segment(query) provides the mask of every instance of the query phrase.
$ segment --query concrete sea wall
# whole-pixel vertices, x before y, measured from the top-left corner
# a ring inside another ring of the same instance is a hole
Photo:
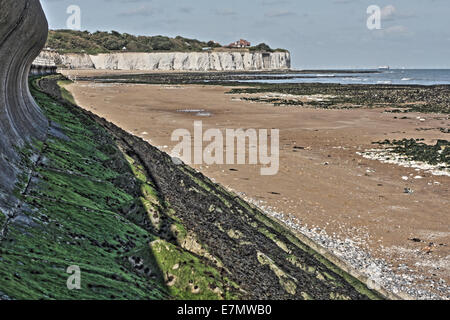
[[[31,143],[33,139],[43,139],[47,133],[48,122],[30,94],[28,84],[28,76],[32,62],[39,53],[44,45],[47,37],[48,25],[39,0],[0,0],[0,51],[0,174],[0,209],[5,208],[6,203],[10,209],[14,200],[12,193],[19,171],[17,166],[20,160],[19,151],[27,143]]]
[[[53,60],[48,59],[36,58],[33,62],[30,69],[29,75],[32,76],[40,76],[47,75],[56,74],[57,70],[57,67]]]

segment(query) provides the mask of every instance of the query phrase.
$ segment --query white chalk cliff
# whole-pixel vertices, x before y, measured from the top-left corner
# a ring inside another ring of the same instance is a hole
[[[281,70],[290,69],[291,60],[289,52],[275,52],[271,53],[255,52],[184,52],[134,53],[128,52],[101,54],[96,55],[78,54],[59,54],[52,52],[43,52],[42,55],[46,57],[52,57],[57,65],[62,65],[68,68],[79,69],[123,70],[154,70],[167,71],[171,70],[188,71],[247,71],[270,70]]]
[[[51,51],[45,51],[45,50],[40,53],[39,58],[49,60],[49,59],[54,61],[56,65],[74,69],[94,69],[95,67],[92,61],[90,56],[86,54],[59,54],[55,52]]]

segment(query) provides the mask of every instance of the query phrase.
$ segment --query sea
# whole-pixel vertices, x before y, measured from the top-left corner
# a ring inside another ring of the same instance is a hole
[[[275,83],[299,83],[356,84],[413,85],[423,85],[427,86],[434,85],[450,85],[450,69],[393,69],[384,71],[374,70],[357,70],[341,71],[334,73],[331,71],[316,73],[295,73],[265,74],[267,75],[258,74],[258,77],[263,78],[265,75],[271,79],[245,80],[237,80],[240,82]],[[285,78],[289,75],[289,79]],[[280,79],[275,78],[280,77]]]

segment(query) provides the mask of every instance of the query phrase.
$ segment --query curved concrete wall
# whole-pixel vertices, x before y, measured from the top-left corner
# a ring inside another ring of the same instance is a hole
[[[29,74],[31,75],[29,76],[44,75],[48,75],[55,74],[57,71],[57,67],[53,60],[51,59],[46,59],[40,58],[40,55],[32,62]]]
[[[28,79],[31,64],[45,44],[48,30],[48,24],[41,6],[39,0],[0,0],[0,129],[0,208],[5,205],[10,206],[12,201],[11,192],[17,179],[19,155],[17,149],[23,147],[27,142],[31,142],[33,138],[44,139],[47,131],[48,122],[35,102],[29,92]]]
[[[30,76],[40,76],[56,74],[57,72],[57,67],[55,66],[46,66],[36,65],[32,65],[30,71]]]

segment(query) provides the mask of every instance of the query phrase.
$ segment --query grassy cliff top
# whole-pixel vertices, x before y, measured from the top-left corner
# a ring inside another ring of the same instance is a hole
[[[172,38],[160,35],[154,36],[137,36],[125,33],[120,33],[115,31],[107,32],[99,31],[92,33],[85,31],[61,30],[50,30],[46,46],[56,50],[61,53],[86,53],[90,54],[107,53],[120,51],[125,47],[127,51],[136,52],[173,51],[194,52],[199,52],[206,48],[215,48],[222,46],[214,41],[205,42],[194,39],[190,39],[179,36]],[[263,43],[253,47],[249,47],[250,51],[265,51],[269,52],[280,51],[287,51],[282,49],[272,49],[267,45]]]

